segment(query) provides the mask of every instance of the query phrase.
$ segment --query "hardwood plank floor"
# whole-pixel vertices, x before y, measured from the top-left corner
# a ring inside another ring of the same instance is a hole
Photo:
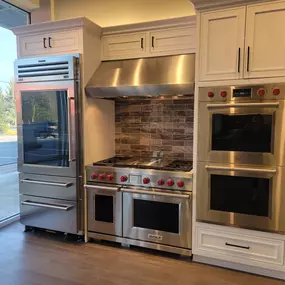
[[[63,241],[62,237],[57,237],[44,233],[24,233],[22,224],[18,223],[0,229],[0,285],[95,285],[145,285],[149,284],[160,285],[241,285],[284,285],[283,281],[257,276],[225,269],[198,264],[172,257],[136,250],[125,249],[117,247],[94,243],[87,244],[68,241]]]

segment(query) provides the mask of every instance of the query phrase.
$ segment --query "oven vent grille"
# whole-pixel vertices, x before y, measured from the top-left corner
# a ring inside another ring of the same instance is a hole
[[[60,80],[77,79],[76,73],[76,58],[69,56],[60,56],[62,57],[55,56],[57,57],[52,57],[32,59],[28,59],[18,60],[15,63],[16,82],[30,82],[43,81]]]

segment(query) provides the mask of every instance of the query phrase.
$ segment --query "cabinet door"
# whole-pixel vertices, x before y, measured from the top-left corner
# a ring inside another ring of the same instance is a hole
[[[145,54],[147,49],[146,48],[147,45],[146,40],[146,33],[133,33],[131,34],[126,34],[110,36],[104,36],[102,39],[102,59],[105,60],[119,59],[130,58],[134,58],[143,57]]]
[[[51,54],[59,54],[74,53],[79,52],[79,30],[69,30],[71,31],[54,32],[48,35],[48,47],[49,45],[48,53]]]
[[[246,43],[245,47],[247,54],[245,61],[245,77],[251,78],[266,77],[285,76],[285,2],[278,2],[274,3],[264,3],[257,5],[252,5],[248,6],[247,14],[246,35]]]
[[[161,30],[150,32],[150,53],[154,55],[169,55],[178,54],[191,53],[195,53],[196,44],[195,43],[195,35],[196,27],[186,27],[184,28],[179,28],[173,29]]]
[[[48,35],[43,34],[40,34],[36,35],[32,35],[20,37],[18,39],[18,57],[24,57],[47,55],[48,45]]]
[[[242,77],[243,64],[244,46],[245,15],[246,11],[245,7],[227,10],[222,10],[217,12],[205,13],[201,15],[200,63],[200,81],[215,80],[238,79]]]

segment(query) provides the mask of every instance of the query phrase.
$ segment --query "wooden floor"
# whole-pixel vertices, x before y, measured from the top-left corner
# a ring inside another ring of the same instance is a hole
[[[147,285],[151,284],[160,285],[243,285],[284,285],[284,282],[267,278],[194,263],[169,256],[165,256],[133,249],[126,249],[93,243],[87,244],[69,241],[63,241],[62,237],[55,237],[45,233],[24,233],[22,226],[18,222],[7,227],[0,229],[0,285],[7,285],[92,285],[116,285]]]

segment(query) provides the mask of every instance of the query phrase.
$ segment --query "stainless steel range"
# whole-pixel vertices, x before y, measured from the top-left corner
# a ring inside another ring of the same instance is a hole
[[[141,246],[186,255],[191,255],[192,229],[192,161],[178,160],[171,160],[159,157],[148,158],[117,156],[93,164],[86,167],[87,184],[85,186],[85,191],[88,204],[86,208],[85,219],[87,230],[85,234],[86,239],[91,238],[116,241],[125,244]]]

